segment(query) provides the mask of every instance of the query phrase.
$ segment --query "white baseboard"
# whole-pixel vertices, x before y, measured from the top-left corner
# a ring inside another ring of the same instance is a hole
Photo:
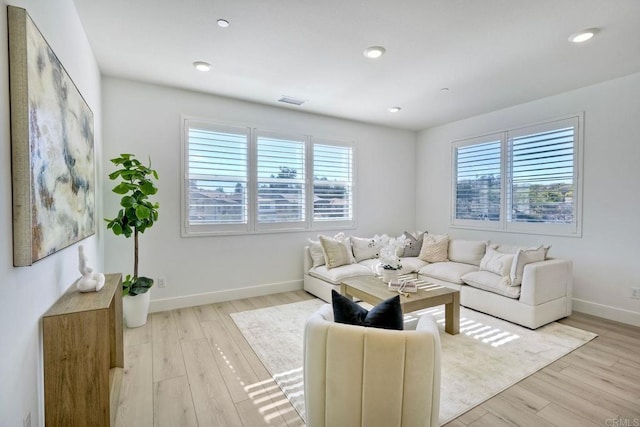
[[[583,300],[573,298],[572,302],[573,304],[573,310],[579,312],[596,316],[615,321],[635,326],[640,326],[640,313],[628,310],[618,308]]]
[[[294,291],[303,289],[303,283],[301,279],[296,281],[284,282],[254,286],[236,289],[232,289],[200,294],[161,299],[151,301],[149,311],[150,313],[196,306],[239,299],[266,295],[290,291]]]

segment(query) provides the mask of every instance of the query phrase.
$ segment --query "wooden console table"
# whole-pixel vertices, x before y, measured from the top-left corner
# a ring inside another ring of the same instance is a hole
[[[97,292],[80,293],[74,285],[43,315],[45,422],[46,426],[104,426],[115,425],[115,417],[124,367],[122,312],[122,274],[107,274],[104,288]]]

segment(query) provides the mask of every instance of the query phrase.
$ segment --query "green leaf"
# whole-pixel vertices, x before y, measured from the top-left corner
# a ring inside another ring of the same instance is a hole
[[[136,208],[136,214],[137,218],[142,219],[150,218],[149,217],[150,213],[150,209],[143,205],[138,205]]]
[[[142,286],[148,288],[152,287],[153,283],[154,283],[153,279],[146,277],[138,277],[136,281],[136,283],[138,286]]]
[[[158,189],[156,189],[151,181],[146,181],[142,183],[140,187],[140,191],[146,195],[152,195],[156,193]]]
[[[119,235],[122,234],[122,228],[120,224],[116,222],[114,222],[112,227],[112,231],[113,231],[115,235]]]
[[[115,186],[112,191],[118,194],[126,194],[130,189],[129,184],[123,182]]]
[[[152,287],[153,283],[153,279],[145,277],[138,277],[133,279],[130,287],[128,290],[129,295],[133,296],[145,293]]]
[[[129,196],[126,196],[122,198],[121,202],[121,206],[125,207],[125,208],[129,207],[133,207],[136,202],[136,201],[133,197]]]
[[[128,238],[132,235],[133,229],[127,224],[125,224],[122,228],[122,234],[123,234]]]

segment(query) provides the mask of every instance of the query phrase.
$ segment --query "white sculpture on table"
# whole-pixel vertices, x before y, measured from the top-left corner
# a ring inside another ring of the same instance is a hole
[[[77,282],[77,289],[81,292],[85,292],[100,291],[104,285],[105,281],[105,276],[101,273],[93,273],[93,269],[87,266],[87,257],[85,256],[83,247],[81,244],[78,248],[79,254],[79,270],[82,276]]]

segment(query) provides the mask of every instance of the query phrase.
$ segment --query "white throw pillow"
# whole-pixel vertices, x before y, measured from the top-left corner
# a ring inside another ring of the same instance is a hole
[[[418,257],[424,261],[429,262],[439,262],[448,261],[448,253],[449,235],[440,235],[426,234],[423,238],[423,244],[420,253]]]
[[[374,258],[378,258],[379,252],[383,245],[382,239],[378,238],[362,238],[351,236],[350,238],[351,240],[355,261],[358,262],[365,260]]]
[[[514,254],[508,254],[502,253],[488,246],[486,249],[486,253],[480,262],[480,270],[489,271],[502,277],[503,279],[502,283],[509,286],[512,285],[510,276],[514,258]]]
[[[325,259],[323,250],[321,245],[319,241],[314,241],[308,238],[309,246],[309,252],[313,263],[312,268],[319,267],[317,266],[325,265]]]
[[[351,247],[351,243],[349,238],[344,238],[344,233],[340,233],[333,238],[326,236],[318,236],[322,247],[325,259],[325,263],[328,269],[350,264],[355,263]]]
[[[547,249],[541,245],[537,248],[533,249],[521,249],[516,252],[512,265],[511,272],[511,286],[517,286],[521,285],[523,276],[523,271],[526,264],[545,260]]]

